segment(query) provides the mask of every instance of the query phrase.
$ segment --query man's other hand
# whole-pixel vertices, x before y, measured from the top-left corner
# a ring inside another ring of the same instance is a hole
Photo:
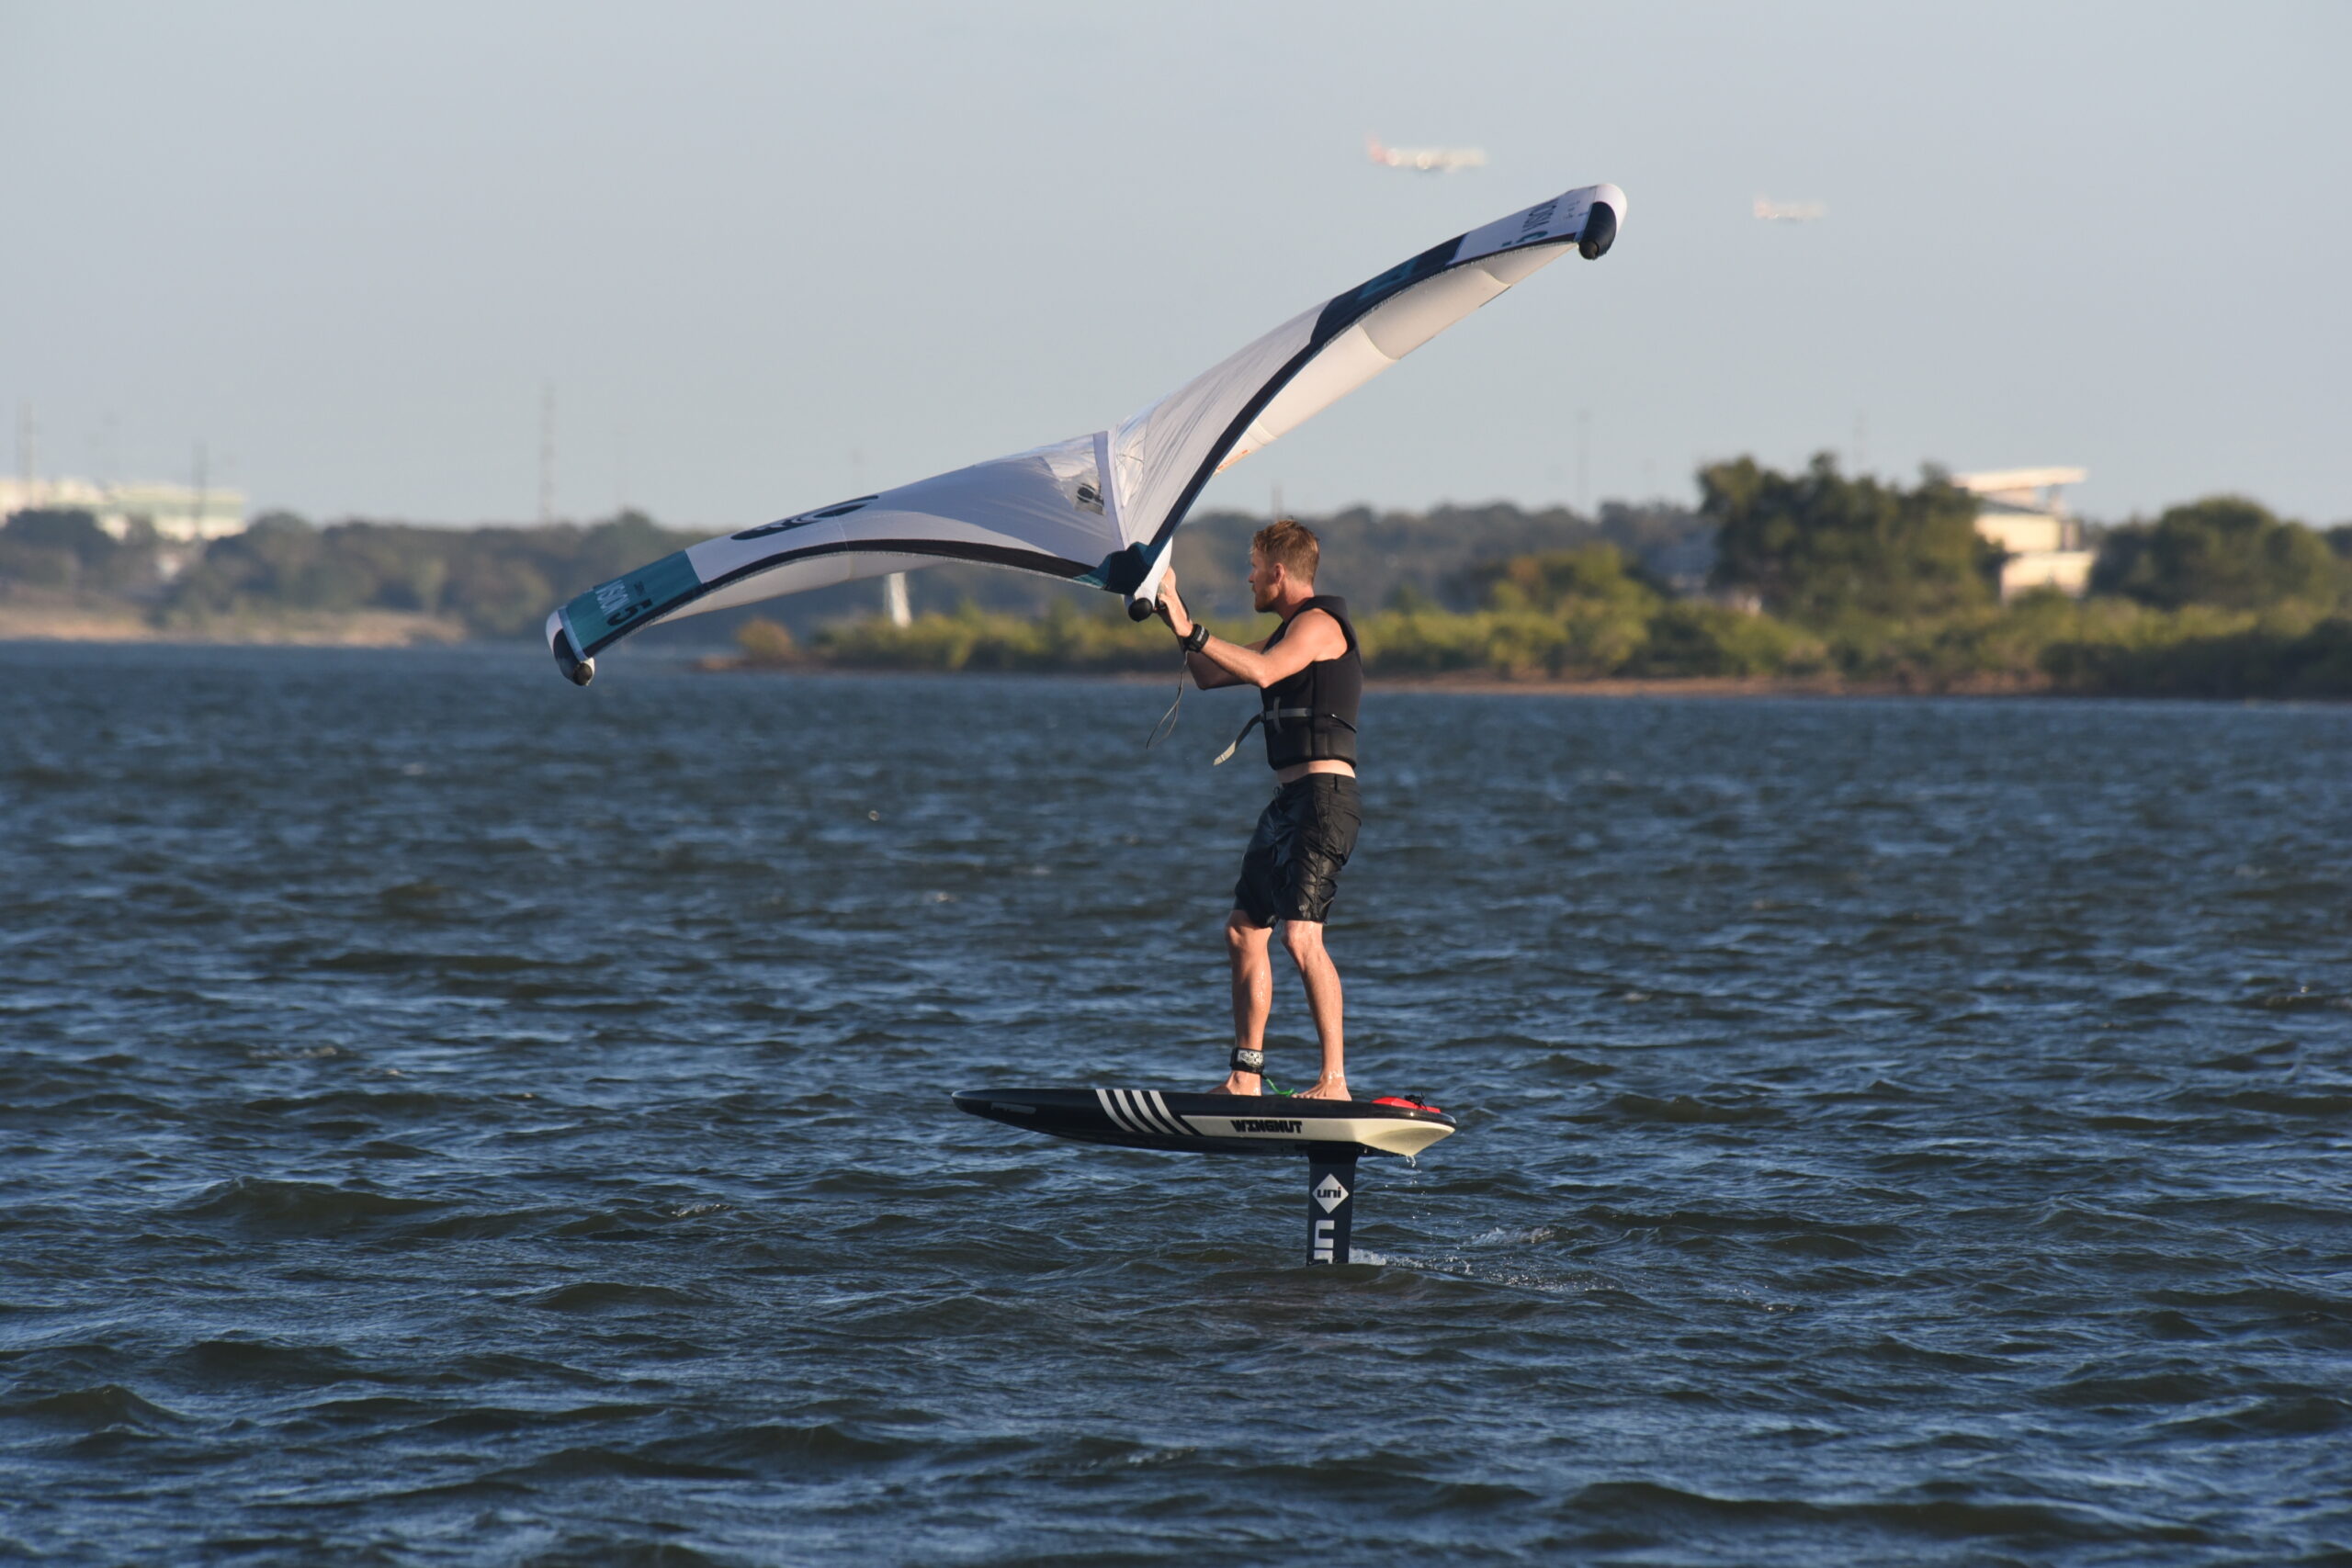
[[[1158,612],[1179,638],[1189,636],[1193,628],[1193,622],[1178,591],[1175,572],[1172,565],[1162,577],[1158,598]]]

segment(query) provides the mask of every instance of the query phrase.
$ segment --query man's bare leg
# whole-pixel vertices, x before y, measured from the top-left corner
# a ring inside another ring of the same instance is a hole
[[[1235,1050],[1261,1050],[1272,1001],[1272,973],[1269,951],[1271,930],[1257,925],[1238,908],[1229,915],[1226,929],[1231,973]],[[1261,1074],[1231,1071],[1223,1084],[1210,1092],[1250,1096],[1263,1094]]]
[[[1321,1075],[1313,1087],[1297,1092],[1300,1098],[1343,1100],[1351,1099],[1345,1077],[1342,1023],[1342,991],[1339,974],[1324,945],[1324,926],[1319,923],[1287,919],[1282,924],[1285,947],[1300,971],[1321,1050]]]

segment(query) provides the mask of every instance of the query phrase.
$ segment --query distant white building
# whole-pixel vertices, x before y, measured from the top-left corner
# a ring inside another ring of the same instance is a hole
[[[2053,587],[2075,598],[2085,594],[2096,552],[2083,548],[2081,525],[2066,513],[2060,491],[2064,486],[2085,481],[2087,470],[2071,468],[2043,468],[1953,475],[1951,482],[1980,498],[1975,527],[1980,536],[2008,553],[2001,568],[2000,596],[2004,602],[2034,588]]]
[[[45,509],[89,512],[102,530],[117,539],[127,539],[141,522],[152,526],[157,537],[170,543],[197,544],[242,533],[246,525],[246,496],[240,491],[153,482],[101,482],[72,478],[42,479],[0,479],[0,519],[21,511]]]

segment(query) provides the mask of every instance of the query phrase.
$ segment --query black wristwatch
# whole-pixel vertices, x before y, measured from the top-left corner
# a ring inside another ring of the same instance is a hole
[[[1180,640],[1185,650],[1191,653],[1198,653],[1204,649],[1210,635],[1204,624],[1195,622],[1193,628]]]

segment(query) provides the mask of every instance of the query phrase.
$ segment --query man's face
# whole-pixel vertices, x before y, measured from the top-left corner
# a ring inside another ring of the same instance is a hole
[[[1248,581],[1252,592],[1254,608],[1261,614],[1273,608],[1279,597],[1285,575],[1284,568],[1278,563],[1269,563],[1261,550],[1252,547],[1250,557],[1250,566]]]

